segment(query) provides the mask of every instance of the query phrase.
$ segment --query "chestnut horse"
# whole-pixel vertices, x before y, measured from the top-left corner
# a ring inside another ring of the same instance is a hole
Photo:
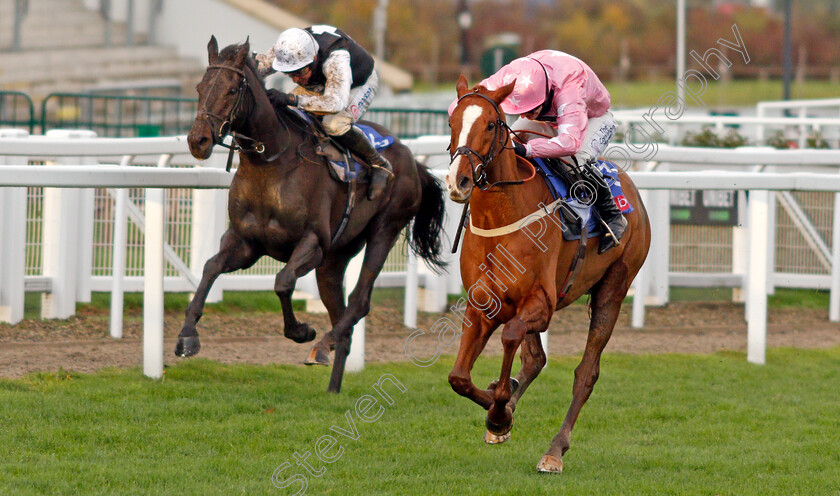
[[[228,46],[220,53],[214,36],[208,44],[209,67],[197,87],[199,109],[188,137],[189,149],[195,158],[205,160],[228,133],[240,147],[240,163],[230,187],[228,211],[231,225],[222,238],[220,251],[205,264],[203,276],[188,309],[175,351],[178,356],[192,356],[201,349],[196,329],[210,286],[220,274],[250,267],[265,254],[286,264],[276,277],[274,288],[282,306],[285,336],[300,343],[314,340],[316,333],[310,325],[295,320],[291,298],[297,279],[315,268],[320,296],[327,309],[333,327],[312,350],[306,362],[329,365],[329,352],[335,349],[335,359],[328,391],[339,392],[353,326],[369,312],[372,286],[399,234],[414,220],[408,236],[410,249],[433,266],[441,266],[441,227],[444,211],[444,193],[441,185],[399,140],[382,152],[394,167],[395,178],[382,196],[371,202],[361,195],[341,235],[334,241],[347,205],[347,187],[331,179],[325,158],[314,151],[319,144],[303,115],[284,107],[275,114],[251,55],[249,43]],[[360,277],[345,306],[343,281],[348,262],[366,246]],[[368,123],[383,135],[389,135],[384,128]]]
[[[537,466],[538,471],[554,473],[562,471],[562,456],[569,448],[572,428],[599,375],[600,357],[612,333],[623,299],[646,257],[650,243],[650,223],[637,190],[627,174],[620,174],[621,186],[634,211],[626,215],[629,224],[620,245],[598,255],[598,242],[588,243],[583,254],[583,265],[570,282],[567,278],[580,244],[564,240],[559,219],[549,219],[544,206],[553,202],[545,181],[525,179],[534,172],[529,163],[521,166],[512,148],[510,132],[499,105],[512,91],[514,82],[493,91],[479,85],[469,90],[466,77],[461,76],[456,87],[459,100],[450,118],[452,162],[446,180],[450,198],[459,203],[469,202],[470,227],[465,229],[461,258],[461,276],[470,296],[465,313],[460,347],[449,381],[453,389],[487,409],[485,441],[494,445],[509,439],[516,404],[547,361],[538,334],[546,331],[554,312],[569,305],[585,293],[590,293],[591,320],[585,352],[575,374],[572,402],[561,428]],[[504,324],[501,339],[504,352],[501,374],[486,390],[476,388],[469,373],[493,332]],[[522,366],[515,380],[510,377],[514,354],[521,347]],[[538,240],[534,237],[538,220],[540,225]]]

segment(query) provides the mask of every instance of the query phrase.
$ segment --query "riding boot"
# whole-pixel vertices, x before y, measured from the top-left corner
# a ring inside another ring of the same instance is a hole
[[[333,137],[352,152],[360,156],[369,166],[371,170],[371,177],[367,197],[370,201],[379,197],[384,191],[389,181],[394,177],[393,173],[393,169],[389,161],[377,151],[362,130],[355,126],[351,126],[350,130],[345,134]]]
[[[596,195],[595,203],[604,231],[599,242],[599,255],[613,247],[618,246],[627,226],[627,222],[615,203],[609,185],[593,159],[582,165],[581,171],[584,178],[595,187]]]

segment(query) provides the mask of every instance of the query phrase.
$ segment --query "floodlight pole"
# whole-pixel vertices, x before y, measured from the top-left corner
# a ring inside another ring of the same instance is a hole
[[[677,0],[677,43],[676,66],[677,95],[680,102],[685,102],[685,91],[684,84],[679,83],[684,77],[686,68],[685,55],[685,48],[686,28],[685,17],[686,9],[685,0]]]
[[[385,54],[385,38],[387,22],[387,11],[389,0],[378,0],[378,4],[374,11],[373,22],[375,45],[375,55],[380,61],[384,60]]]
[[[791,28],[791,0],[784,0],[784,14],[785,18],[784,25],[783,67],[783,100],[790,100],[791,96],[792,64]]]

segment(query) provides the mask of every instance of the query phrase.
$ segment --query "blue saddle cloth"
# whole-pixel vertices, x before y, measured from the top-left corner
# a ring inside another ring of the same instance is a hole
[[[532,161],[541,171],[554,200],[562,198],[571,207],[577,212],[579,216],[587,222],[590,238],[601,234],[600,225],[592,213],[595,207],[578,199],[569,193],[569,187],[564,180],[556,175],[543,159],[535,157]],[[615,202],[621,212],[626,215],[634,210],[624,195],[618,177],[618,169],[616,164],[598,158],[597,165],[608,183]],[[578,240],[579,236],[567,238]]]
[[[353,168],[349,167],[346,161],[329,161],[342,182],[349,182],[350,180],[357,179],[364,170],[364,166],[359,162],[354,160]],[[377,151],[385,149],[391,146],[395,141],[394,136],[383,136],[373,128],[367,125],[361,124],[354,124],[362,130]]]
[[[344,182],[348,182],[359,177],[365,170],[363,165],[355,160],[351,168],[346,161],[332,161],[331,159],[330,163],[339,181]],[[384,136],[370,126],[363,124],[356,123],[355,126],[362,130],[377,151],[385,149],[391,146],[395,141],[394,136]],[[296,108],[292,108],[296,113],[303,118],[311,122],[315,119],[311,114]]]

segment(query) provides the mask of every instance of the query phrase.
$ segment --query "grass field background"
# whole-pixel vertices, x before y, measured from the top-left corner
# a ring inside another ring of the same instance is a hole
[[[319,477],[308,475],[308,494],[500,494],[579,494],[840,495],[840,421],[837,386],[840,381],[840,349],[818,350],[770,349],[765,367],[748,364],[743,353],[641,356],[605,354],[600,379],[575,428],[563,475],[539,475],[533,469],[560,425],[569,403],[575,357],[553,359],[520,403],[511,440],[500,447],[482,444],[484,410],[452,392],[446,380],[452,356],[424,370],[407,363],[369,365],[363,373],[346,375],[341,395],[326,395],[328,369],[293,366],[222,365],[198,358],[167,369],[163,381],[146,380],[139,370],[108,370],[92,375],[53,373],[0,381],[0,494],[294,494],[300,483],[279,490],[270,483],[273,471],[284,462],[292,463],[279,480],[305,470],[295,464],[294,453],[313,452],[316,441],[327,433],[336,436],[343,451],[339,460],[327,465],[310,456],[314,467],[325,472]],[[355,402],[366,394],[378,397],[385,410],[376,422],[362,422],[354,411]],[[498,373],[499,358],[480,359],[475,372],[476,383],[483,386]],[[389,373],[407,388],[403,394],[386,382],[384,388],[395,403],[387,406],[372,386]],[[347,440],[330,431],[332,425],[347,429],[346,412],[353,416],[359,439]]]

